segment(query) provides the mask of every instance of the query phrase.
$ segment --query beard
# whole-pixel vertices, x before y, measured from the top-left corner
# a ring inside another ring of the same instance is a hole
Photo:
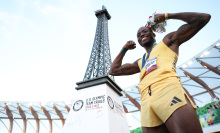
[[[146,42],[141,46],[145,47],[149,47],[155,42],[153,41],[155,40],[151,39],[150,40]]]

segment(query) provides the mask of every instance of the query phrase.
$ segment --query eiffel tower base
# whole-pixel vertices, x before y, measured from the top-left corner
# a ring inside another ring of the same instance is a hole
[[[122,95],[120,87],[113,81],[107,76],[97,78],[86,81],[79,82],[77,83],[78,87],[75,88],[78,90],[78,96],[74,101],[70,111],[65,122],[65,124],[62,130],[62,133],[130,133],[129,128],[126,117],[120,97]]]

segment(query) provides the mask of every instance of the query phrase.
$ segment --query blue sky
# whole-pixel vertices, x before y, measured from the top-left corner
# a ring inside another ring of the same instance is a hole
[[[143,0],[136,1],[120,0],[122,1],[110,0],[84,0],[82,1],[76,0],[0,0],[0,91],[0,100],[4,101],[13,100],[65,100],[74,98],[76,82],[82,81],[88,62],[94,39],[97,20],[94,11],[102,8],[104,4],[112,17],[109,21],[109,41],[112,60],[115,58],[122,47],[128,40],[133,40],[137,43],[136,34],[139,27],[145,25],[148,17],[155,12],[159,13],[196,12],[208,13],[212,15],[210,22],[197,34],[190,40],[183,44],[180,48],[180,55],[178,64],[182,64],[189,59],[212,44],[220,38],[219,36],[220,8],[219,10],[220,1],[216,0],[204,1],[199,0],[189,1],[191,0],[179,1],[169,0],[156,2]],[[123,88],[133,85],[138,83],[138,74],[131,76],[126,76],[116,77],[116,83]],[[144,54],[144,49],[137,44],[137,48],[127,52],[123,62],[133,62]],[[168,20],[167,32],[162,34],[157,34],[156,40],[159,41],[168,33],[174,31],[184,23],[178,20]]]

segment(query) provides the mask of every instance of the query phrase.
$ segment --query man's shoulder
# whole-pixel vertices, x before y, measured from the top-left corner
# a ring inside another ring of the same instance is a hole
[[[157,45],[164,44],[166,45],[162,39],[158,44],[157,42]]]

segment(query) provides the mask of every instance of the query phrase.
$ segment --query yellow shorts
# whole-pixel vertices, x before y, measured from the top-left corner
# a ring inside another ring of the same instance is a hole
[[[185,96],[188,98],[194,108],[196,109],[195,105],[193,103],[182,87],[180,79],[177,77],[169,77],[151,85],[149,91],[149,87],[144,90],[141,95],[141,126],[144,127],[153,127],[158,126],[164,124],[174,111],[182,106],[186,105],[187,101],[185,100]]]

